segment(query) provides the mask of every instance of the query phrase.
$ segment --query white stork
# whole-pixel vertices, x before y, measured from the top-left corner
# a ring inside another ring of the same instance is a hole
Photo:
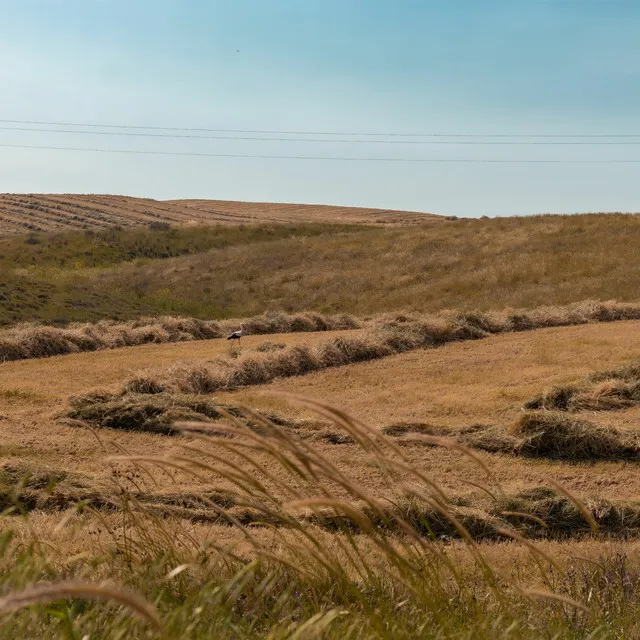
[[[240,329],[235,331],[228,336],[226,340],[238,340],[239,344],[243,333],[243,329],[244,325],[241,325]]]

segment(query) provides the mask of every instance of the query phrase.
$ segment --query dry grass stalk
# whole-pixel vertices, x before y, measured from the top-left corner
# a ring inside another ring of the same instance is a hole
[[[333,419],[335,427],[344,428],[370,460],[372,469],[402,491],[385,505],[355,482],[347,471],[329,460],[307,443],[273,424],[258,431],[248,426],[248,420],[235,416],[225,425],[223,437],[197,433],[199,447],[184,444],[185,454],[155,460],[159,464],[173,464],[198,473],[208,473],[231,482],[237,503],[253,510],[255,523],[268,522],[274,537],[269,542],[250,534],[243,524],[241,530],[257,556],[286,561],[288,568],[297,567],[302,575],[317,575],[320,568],[333,580],[345,580],[345,571],[366,577],[371,570],[368,558],[359,551],[361,542],[365,540],[374,547],[384,560],[379,566],[387,578],[416,593],[425,588],[425,580],[442,580],[444,571],[454,582],[459,579],[458,573],[437,543],[440,537],[458,537],[465,541],[468,551],[485,574],[488,584],[497,585],[497,577],[475,541],[484,537],[519,537],[516,531],[501,529],[498,514],[506,510],[502,504],[496,504],[495,515],[453,506],[438,484],[410,463],[400,448],[385,436],[334,408],[314,400],[298,399],[307,407],[314,407],[323,418]],[[475,454],[457,444],[437,441],[468,458],[472,464],[486,465]],[[314,528],[336,533],[330,548],[320,543]],[[486,492],[496,496],[504,494],[488,469]],[[128,460],[152,463],[155,459],[135,457]],[[533,513],[530,519],[537,524],[542,520]],[[537,554],[534,544],[527,540],[527,546]],[[547,553],[540,551],[537,555],[549,561]],[[276,556],[273,552],[274,543],[280,551]],[[401,489],[410,485],[411,492]],[[523,510],[518,517],[529,515]],[[199,459],[192,457],[198,451]]]
[[[46,585],[38,585],[17,593],[12,593],[0,599],[0,613],[10,613],[29,606],[45,604],[64,599],[78,599],[99,600],[119,604],[128,608],[137,616],[159,631],[163,632],[163,625],[155,608],[139,595],[119,587],[105,584],[96,584],[76,582],[61,583]]]
[[[582,611],[588,613],[589,609],[583,604],[573,599],[557,593],[541,590],[525,590],[521,592],[522,594],[533,599],[541,599],[568,605],[574,608]]]

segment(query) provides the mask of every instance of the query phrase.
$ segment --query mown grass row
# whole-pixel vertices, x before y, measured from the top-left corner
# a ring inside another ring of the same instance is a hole
[[[155,394],[169,391],[190,394],[205,394],[252,385],[264,384],[278,378],[301,375],[332,367],[378,359],[413,350],[437,347],[450,342],[485,338],[490,335],[541,328],[640,318],[640,304],[587,302],[564,307],[545,307],[527,312],[446,314],[422,318],[400,315],[381,318],[372,328],[361,335],[350,337],[337,337],[312,346],[302,344],[264,353],[251,352],[234,360],[220,360],[212,364],[178,364],[166,369],[141,373],[126,381],[124,392]]]
[[[574,462],[607,460],[612,461],[640,461],[640,434],[633,431],[599,426],[588,420],[570,417],[560,412],[545,411],[541,412],[526,412],[509,428],[492,425],[474,425],[461,429],[455,429],[423,423],[401,423],[381,426],[381,432],[403,446],[437,446],[441,438],[445,437],[469,448],[490,453],[526,457],[556,459]],[[180,433],[175,422],[186,421],[215,422],[228,415],[237,415],[241,412],[239,408],[199,395],[161,392],[156,394],[124,392],[119,394],[97,391],[70,398],[70,406],[61,417],[99,428],[173,435]],[[298,438],[338,445],[354,445],[353,439],[346,435],[337,433],[325,423],[292,420],[279,414],[269,414],[268,418],[277,425],[288,430]]]
[[[530,538],[556,540],[577,539],[593,533],[593,522],[608,539],[637,539],[640,535],[640,501],[585,500],[578,504],[566,495],[551,487],[535,486],[513,494],[501,492],[490,504],[472,504],[468,497],[451,495],[446,514],[407,494],[374,508],[359,498],[342,511],[329,508],[314,511],[302,510],[292,514],[298,524],[310,525],[331,533],[347,532],[362,535],[370,525],[382,528],[388,535],[401,536],[406,534],[404,524],[397,522],[398,518],[409,523],[425,539],[464,539],[464,531],[457,528],[455,520],[459,521],[475,541],[503,541],[513,538],[503,528],[509,527]],[[0,467],[0,512],[6,515],[23,516],[32,512],[61,513],[69,509],[108,514],[130,509],[164,518],[176,518],[195,523],[208,523],[233,528],[234,520],[245,526],[291,528],[292,523],[267,512],[232,491],[206,485],[197,490],[147,490],[132,483],[123,491],[126,478],[139,476],[120,474],[114,482],[99,482],[88,476],[59,469],[7,463]],[[440,446],[453,446],[455,441],[440,440]],[[215,430],[203,429],[197,433],[211,436]],[[255,433],[255,421],[250,426]]]
[[[573,412],[586,411],[609,411],[625,409],[640,405],[640,362],[635,362],[614,370],[595,372],[579,383],[552,388],[524,404],[526,409],[542,409]]]
[[[356,319],[346,314],[327,316],[316,313],[282,314],[273,313],[242,320],[221,322],[175,317],[143,318],[127,322],[102,321],[97,323],[72,324],[64,328],[39,325],[22,325],[0,332],[0,362],[53,356],[79,352],[118,348],[153,343],[163,343],[220,338],[237,328],[243,322],[246,333],[263,334],[341,330],[359,328],[360,324]]]

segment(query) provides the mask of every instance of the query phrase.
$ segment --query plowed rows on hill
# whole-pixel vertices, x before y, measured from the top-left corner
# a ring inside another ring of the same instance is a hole
[[[201,200],[184,200],[158,201],[151,199],[104,195],[36,194],[0,194],[0,233],[22,233],[76,229],[147,225],[153,222],[164,222],[172,224],[245,224],[311,222],[323,222],[360,223],[390,225],[403,225],[438,220],[438,216],[411,212],[331,206]]]

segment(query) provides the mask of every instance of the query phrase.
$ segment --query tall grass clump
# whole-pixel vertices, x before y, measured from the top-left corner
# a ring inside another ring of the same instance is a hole
[[[286,581],[302,609],[310,599],[322,610],[336,613],[326,637],[340,638],[420,637],[427,628],[437,637],[456,637],[471,632],[470,637],[496,637],[507,628],[517,630],[516,636],[525,637],[535,628],[539,634],[543,627],[535,616],[546,610],[544,624],[556,629],[585,629],[591,618],[589,608],[574,599],[575,592],[549,591],[549,572],[564,572],[555,560],[529,543],[527,547],[540,564],[539,589],[520,585],[489,560],[476,541],[488,535],[520,541],[518,529],[470,510],[454,506],[452,497],[385,436],[336,409],[308,399],[294,399],[348,435],[369,461],[370,474],[394,489],[384,500],[359,484],[347,467],[328,459],[313,446],[246,409],[244,419],[231,416],[215,435],[202,434],[202,425],[182,424],[183,433],[194,438],[178,455],[163,457],[136,456],[119,459],[135,465],[179,466],[183,471],[212,476],[231,485],[235,504],[253,512],[251,529],[230,513],[227,524],[237,532],[262,571],[274,571]],[[504,492],[484,462],[457,444],[440,441],[484,470],[486,493],[498,496]],[[440,540],[454,535],[463,542],[450,554]],[[255,526],[262,522],[268,529],[268,536]],[[261,424],[261,431],[248,425],[248,421]]]
[[[242,417],[230,415],[209,434],[207,424],[177,424],[186,437],[166,456],[120,455],[109,463],[131,469],[132,483],[153,477],[155,469],[226,485],[226,503],[204,497],[198,502],[219,515],[221,529],[203,532],[172,519],[159,518],[122,485],[120,511],[94,520],[76,519],[78,527],[101,528],[100,537],[81,537],[84,553],[67,559],[55,555],[55,536],[25,544],[28,537],[0,533],[0,612],[3,631],[8,637],[85,637],[250,638],[405,639],[421,637],[458,638],[521,638],[584,637],[599,627],[606,638],[609,629],[624,629],[632,638],[637,629],[637,594],[623,586],[638,573],[634,564],[620,565],[613,556],[588,565],[573,557],[563,563],[524,537],[526,530],[517,519],[542,520],[532,511],[555,513],[551,495],[525,496],[509,503],[487,463],[456,443],[439,442],[481,469],[485,479],[477,492],[493,500],[496,515],[509,507],[513,525],[503,519],[482,517],[471,507],[460,507],[451,494],[384,435],[334,408],[308,399],[294,399],[351,438],[368,464],[370,478],[392,489],[384,499],[360,483],[348,463],[330,460],[317,448],[246,408]],[[587,535],[593,519],[579,499],[566,494],[563,504],[576,528]],[[492,546],[486,547],[476,542],[492,530],[497,538],[512,541],[499,552],[514,555],[523,571],[510,571]],[[74,531],[67,515],[55,531]],[[460,540],[452,545],[451,533]],[[447,477],[448,487],[457,479]]]

